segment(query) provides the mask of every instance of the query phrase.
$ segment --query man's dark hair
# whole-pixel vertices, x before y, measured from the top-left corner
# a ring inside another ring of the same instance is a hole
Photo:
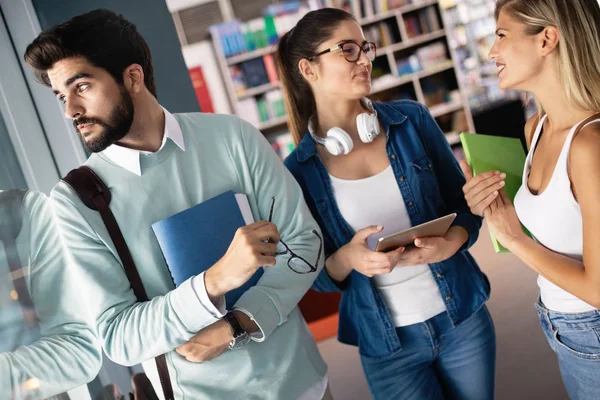
[[[41,33],[27,48],[24,56],[25,62],[35,69],[37,80],[48,86],[52,86],[46,72],[57,62],[66,58],[83,57],[91,64],[107,71],[119,84],[123,83],[123,72],[130,64],[138,64],[143,68],[145,85],[156,98],[156,90],[154,82],[151,54],[146,42],[137,30],[135,25],[113,11],[102,9],[98,9],[87,13],[76,16],[65,22]]]

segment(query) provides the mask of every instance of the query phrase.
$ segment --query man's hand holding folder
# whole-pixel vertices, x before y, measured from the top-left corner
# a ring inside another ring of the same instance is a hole
[[[204,275],[206,290],[211,301],[216,304],[219,298],[228,292],[241,286],[249,280],[260,267],[267,266],[273,266],[277,263],[274,255],[277,249],[276,243],[280,241],[280,235],[275,224],[265,221],[261,221],[244,226],[238,229],[225,255],[215,264],[207,270]],[[205,362],[217,357],[227,350],[229,344],[233,338],[230,325],[222,319],[217,322],[203,329],[183,345],[177,348],[177,352],[191,362]],[[245,331],[249,333],[256,332],[259,328],[246,314],[240,311],[233,311]]]

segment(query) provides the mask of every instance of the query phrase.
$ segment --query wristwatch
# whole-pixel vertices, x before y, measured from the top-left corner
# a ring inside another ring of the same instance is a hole
[[[229,349],[236,349],[241,347],[250,341],[250,337],[246,331],[242,326],[237,318],[233,312],[229,311],[224,317],[225,321],[229,323],[232,333],[233,337],[232,341],[229,344]]]

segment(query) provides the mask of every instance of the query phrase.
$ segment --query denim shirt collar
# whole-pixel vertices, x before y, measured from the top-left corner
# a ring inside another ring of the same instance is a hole
[[[373,106],[377,112],[379,120],[385,129],[386,135],[389,135],[389,127],[393,125],[398,125],[406,121],[407,116],[392,104],[388,103],[373,102]],[[314,142],[307,131],[298,145],[296,149],[296,155],[298,162],[303,163],[305,162],[310,158],[317,155],[317,150]]]

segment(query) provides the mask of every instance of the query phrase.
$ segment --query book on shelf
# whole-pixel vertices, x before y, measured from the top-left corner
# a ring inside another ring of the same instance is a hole
[[[234,90],[238,96],[242,95],[246,92],[247,88],[246,82],[241,68],[239,65],[234,65],[229,68],[229,72],[233,85]]]
[[[250,97],[239,101],[237,105],[237,115],[241,118],[246,120],[256,127],[259,127],[263,124],[275,119],[285,116],[285,108],[283,99],[283,95],[280,89],[275,89],[269,91],[262,95]]]
[[[389,10],[388,5],[388,0],[373,0],[374,4],[373,9],[374,7],[374,12],[376,15],[379,14],[386,12]]]
[[[241,29],[241,21],[237,20],[233,20],[214,25],[210,27],[210,31],[211,35],[217,42],[221,51],[226,58],[236,54],[246,51],[246,44]]]
[[[272,54],[268,54],[263,56],[263,60],[268,77],[270,83],[275,84],[279,81],[279,78],[277,72],[274,58]]]
[[[431,66],[436,65],[449,60],[445,44],[441,41],[437,41],[432,43],[425,46],[419,47],[415,52],[423,69],[426,69]]]
[[[410,15],[405,18],[405,24],[408,37],[411,38],[421,35],[421,27],[418,19],[418,15]]]
[[[423,69],[417,55],[414,54],[406,58],[396,60],[396,68],[399,76],[408,75],[422,70]]]
[[[364,16],[363,0],[332,0],[332,7],[342,9],[352,14],[357,18],[361,18]]]
[[[438,6],[432,5],[409,14],[405,18],[405,24],[408,36],[411,38],[430,33],[440,30],[441,28],[436,8]]]
[[[388,4],[388,8],[391,10],[405,6],[411,4],[411,1],[409,0],[387,0]]]
[[[239,65],[243,74],[243,78],[245,82],[246,88],[251,88],[261,86],[269,83],[270,81],[269,77],[263,58],[255,58],[241,63]]]
[[[303,14],[302,8],[297,13],[278,15],[267,15],[244,22],[237,19],[217,24],[210,27],[210,32],[225,58],[240,54],[275,45],[280,37],[295,26]]]
[[[210,94],[209,89],[204,78],[203,71],[201,66],[197,66],[189,69],[190,76],[199,104],[201,112],[206,113],[213,113],[214,109],[212,101]]]
[[[366,27],[363,31],[366,39],[376,44],[379,48],[391,45],[395,43],[396,39],[389,21],[383,21]]]
[[[207,270],[221,259],[227,251],[238,229],[255,221],[246,195],[228,191],[169,217],[154,223],[152,227],[175,285],[178,286],[187,280]],[[263,268],[259,268],[247,282],[238,288],[228,292],[225,296],[227,309],[231,309],[235,303],[247,289],[255,285],[263,274]]]
[[[425,12],[427,16],[428,30],[430,32],[432,32],[440,30],[441,28],[440,22],[438,16],[437,7],[433,6],[431,6],[426,8]]]
[[[291,132],[284,132],[271,137],[269,140],[274,151],[275,151],[282,161],[290,154],[295,148],[295,146]]]

